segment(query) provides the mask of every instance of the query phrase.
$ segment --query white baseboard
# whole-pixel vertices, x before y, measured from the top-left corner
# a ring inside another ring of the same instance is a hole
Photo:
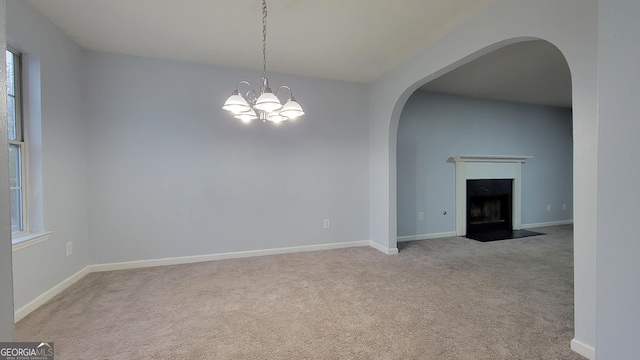
[[[369,240],[351,242],[311,245],[270,249],[245,251],[203,255],[177,257],[147,260],[134,261],[114,263],[96,264],[90,266],[90,272],[96,272],[118,270],[140,268],[184,264],[211,261],[218,260],[242,258],[282,254],[314,251],[336,249],[354,247],[369,246]]]
[[[40,295],[32,301],[15,311],[14,317],[14,321],[17,322],[22,319],[37,308],[45,303],[82,278],[90,272],[89,266],[82,269]]]
[[[457,236],[455,231],[451,231],[449,232],[434,233],[428,234],[424,234],[408,236],[402,236],[397,238],[397,241],[400,242],[420,240],[435,239],[440,238],[453,237]]]
[[[270,255],[336,249],[354,247],[370,246],[370,240],[349,242],[312,245],[291,247],[239,252],[168,258],[160,259],[89,265],[45,292],[29,303],[14,312],[14,321],[17,322],[76,282],[89,273],[107,271],[139,268],[183,264],[217,260],[252,257]]]
[[[370,246],[387,254],[398,254],[398,248],[390,249],[368,240],[350,242],[310,245],[270,249],[191,256],[124,262],[99,264],[89,265],[45,292],[29,303],[15,311],[14,318],[16,323],[17,322],[76,282],[89,273],[107,271],[173,265],[228,259],[242,258],[282,254],[314,251],[358,247]]]
[[[571,349],[575,352],[591,360],[595,360],[595,348],[592,346],[584,343],[574,338],[574,339],[571,340]]]
[[[541,223],[521,224],[521,229],[525,229],[543,227],[574,224],[572,219],[570,220],[565,220],[546,222]]]
[[[368,245],[388,255],[391,255],[398,254],[398,248],[388,248],[371,240],[369,240]]]

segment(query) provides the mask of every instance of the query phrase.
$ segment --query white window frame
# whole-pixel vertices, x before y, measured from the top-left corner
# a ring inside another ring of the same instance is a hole
[[[22,54],[9,46],[6,50],[14,55],[14,86],[15,110],[16,132],[16,139],[9,139],[9,145],[18,146],[20,155],[20,191],[22,228],[20,231],[12,232],[12,240],[29,234],[28,190],[28,153],[26,137],[26,122],[23,117],[23,102],[22,83],[23,79],[22,66]],[[12,191],[17,188],[11,187]],[[7,94],[7,98],[11,95]]]
[[[21,200],[21,222],[22,228],[20,231],[12,232],[12,238],[20,237],[29,233],[28,203],[28,193],[27,189],[28,179],[27,170],[28,168],[27,157],[28,159],[26,143],[23,141],[19,141],[9,140],[9,146],[14,145],[18,146],[20,149],[20,178],[21,182],[19,187]],[[11,190],[14,190],[18,187],[10,187]]]
[[[37,57],[32,58],[9,44],[6,49],[18,57],[17,65],[18,69],[14,69],[15,81],[17,85],[15,92],[19,103],[16,108],[20,123],[19,129],[20,133],[14,141],[10,139],[8,143],[20,146],[21,158],[21,167],[22,223],[22,232],[12,232],[12,251],[15,252],[47,240],[52,232],[44,230],[40,212],[33,217],[32,211],[42,206],[40,197],[35,197],[36,204],[32,204],[31,191],[41,192],[41,188],[33,189],[29,177],[30,171],[35,171],[36,177],[39,173],[41,164],[36,160],[37,169],[33,170],[30,162],[29,146],[31,130],[30,126],[32,120],[40,121],[40,111],[39,107],[40,101],[40,64]],[[32,96],[35,100],[33,104],[29,103]]]

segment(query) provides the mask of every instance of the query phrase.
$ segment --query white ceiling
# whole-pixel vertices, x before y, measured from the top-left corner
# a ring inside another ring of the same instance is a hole
[[[420,89],[431,91],[463,95],[484,98],[565,107],[572,107],[571,77],[569,68],[563,55],[556,47],[545,41],[530,41],[518,43],[501,48],[449,72],[425,85]]]
[[[494,1],[489,0],[268,0],[268,71],[360,82],[369,82],[397,65]],[[92,50],[129,54],[259,70],[262,65],[262,0],[27,0],[31,4],[81,47]]]
[[[398,65],[495,1],[485,0],[268,0],[268,71],[323,78],[360,82],[370,82]],[[262,37],[261,0],[26,0],[82,48],[91,50],[120,53],[256,70],[260,70],[262,65],[261,43]],[[479,68],[484,72],[472,77],[462,72],[452,77],[450,86],[443,80],[430,90],[465,94],[465,79],[472,78],[471,87],[476,93],[484,81],[492,88],[509,83],[495,80],[490,74],[492,60]],[[551,67],[549,61],[529,61],[527,65],[527,73],[532,71],[531,65]],[[526,57],[510,56],[519,63],[536,54],[529,52]],[[521,93],[500,87],[499,97],[506,99],[503,93]],[[520,72],[515,64],[509,67],[509,74],[517,76]],[[492,71],[505,72],[505,66]],[[477,71],[469,66],[468,71]]]

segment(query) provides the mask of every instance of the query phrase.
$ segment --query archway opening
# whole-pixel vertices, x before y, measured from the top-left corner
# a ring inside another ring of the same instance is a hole
[[[454,261],[450,268],[462,272],[467,267],[473,267],[477,273],[468,275],[486,279],[501,277],[505,282],[499,285],[507,289],[500,300],[496,300],[495,294],[500,293],[500,287],[490,291],[492,300],[509,302],[510,297],[522,298],[525,302],[537,297],[518,287],[538,282],[532,292],[539,294],[551,288],[543,302],[550,305],[545,310],[532,302],[528,308],[540,316],[560,319],[555,324],[549,323],[551,331],[567,330],[561,345],[566,346],[573,336],[573,123],[570,70],[563,55],[554,45],[542,40],[533,40],[508,45],[484,55],[434,79],[424,79],[403,103],[396,134],[395,151],[395,208],[390,209],[397,221],[397,244],[400,251],[427,247]],[[495,257],[490,250],[471,240],[463,238],[456,227],[456,165],[449,159],[460,155],[530,157],[522,166],[521,227],[543,232],[547,237],[531,238],[503,247],[495,247],[500,254]],[[493,261],[503,261],[507,267],[520,264],[507,270],[508,275],[497,270],[501,265]],[[505,254],[505,248],[518,249],[514,254]],[[556,249],[546,254],[545,249]],[[552,270],[546,274],[543,268]]]
[[[456,183],[456,166],[450,158],[462,155],[502,157],[495,160],[501,163],[507,158],[520,157],[522,181],[517,184],[518,197],[513,197],[514,229],[571,223],[572,219],[573,197],[573,151],[570,71],[564,57],[556,47],[546,41],[536,40],[507,45],[469,62],[423,85],[411,95],[403,107],[397,132],[396,161],[397,236],[399,241],[421,239],[466,234],[467,211],[464,197]],[[476,158],[486,163],[491,159]]]

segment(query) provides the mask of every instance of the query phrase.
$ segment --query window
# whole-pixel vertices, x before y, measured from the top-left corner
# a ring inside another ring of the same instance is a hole
[[[8,135],[9,140],[10,188],[11,216],[11,227],[13,237],[19,236],[28,232],[26,212],[26,158],[26,148],[24,136],[24,129],[22,115],[21,78],[21,58],[20,54],[12,50],[6,50],[7,93]]]
[[[40,67],[40,61],[37,55],[26,55],[10,48],[6,52],[7,96],[7,108],[9,148],[11,225],[12,231],[12,248],[14,252],[46,241],[51,231],[44,231],[42,200],[42,162],[41,115],[40,106],[41,102]],[[36,153],[28,153],[29,146],[34,146]]]

